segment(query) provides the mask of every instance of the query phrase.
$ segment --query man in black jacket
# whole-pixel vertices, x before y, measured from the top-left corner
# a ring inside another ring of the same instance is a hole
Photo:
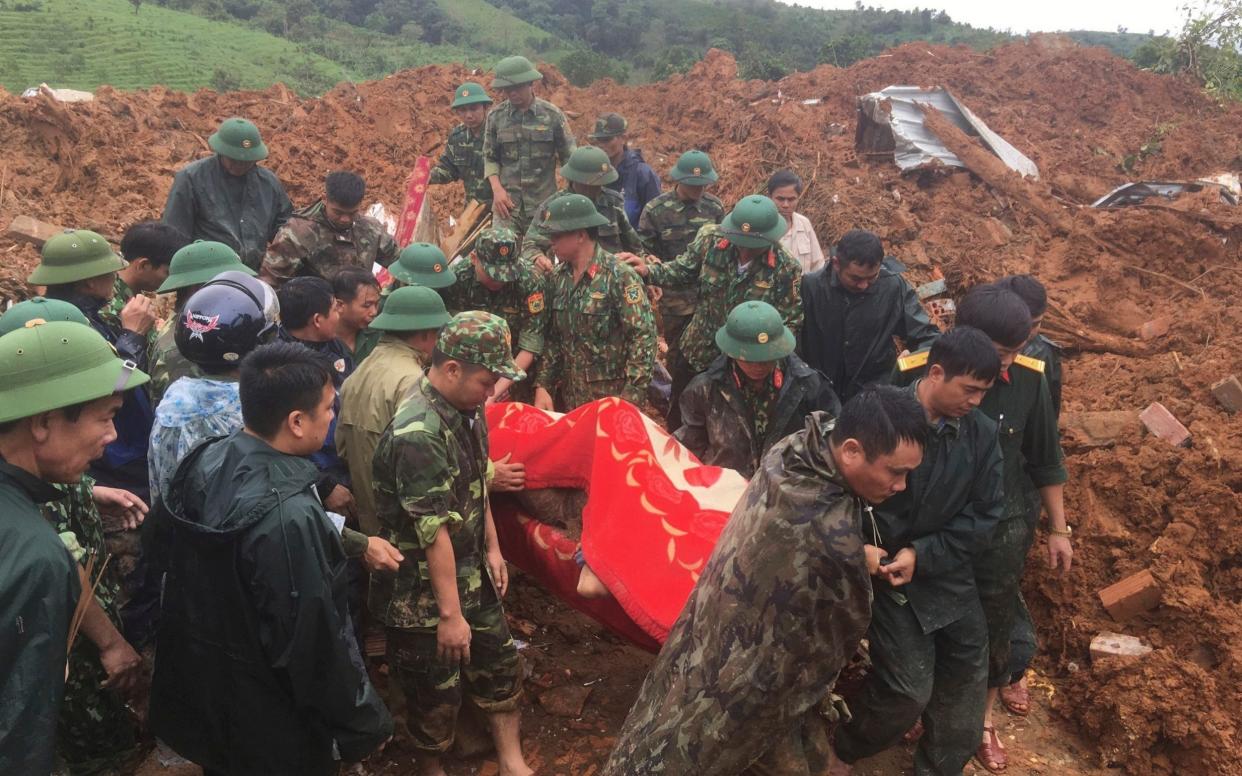
[[[793,354],[794,336],[776,309],[763,301],[751,301],[736,305],[714,338],[723,354],[691,381],[680,399],[682,425],[674,435],[705,464],[735,469],[748,479],[755,473],[765,452],[779,440],[804,428],[807,415],[819,409],[836,418],[842,408],[827,379]]]
[[[918,400],[930,426],[922,463],[908,475],[907,488],[875,509],[881,551],[886,557],[873,579],[874,601],[868,634],[874,668],[857,699],[850,702],[853,718],[836,733],[836,753],[849,764],[894,745],[922,716],[927,726],[915,753],[915,776],[959,776],[978,745],[987,686],[987,627],[971,567],[972,554],[986,542],[1001,513],[1002,461],[995,423],[976,409],[999,374],[1001,362],[987,334],[961,326],[938,339],[931,347],[925,377],[902,389]]]
[[[905,267],[892,257],[885,258],[880,238],[871,232],[855,229],[846,233],[836,245],[829,265],[802,278],[801,292],[805,313],[797,351],[807,363],[827,376],[840,399],[846,401],[869,384],[889,381],[897,359],[893,338],[899,338],[910,351],[928,346],[939,333],[923,309],[913,288],[901,275]]]
[[[158,641],[150,717],[155,733],[183,756],[203,766],[207,774],[333,774],[338,759],[358,762],[392,735],[393,721],[370,683],[353,640],[346,602],[346,560],[339,533],[314,492],[317,470],[306,457],[321,447],[333,418],[334,391],[330,367],[308,349],[293,343],[275,343],[257,348],[242,361],[240,385],[244,429],[195,448],[178,467],[167,499],[175,534]]]

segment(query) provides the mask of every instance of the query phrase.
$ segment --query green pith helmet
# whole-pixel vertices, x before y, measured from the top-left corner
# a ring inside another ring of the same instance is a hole
[[[791,330],[785,325],[779,312],[770,304],[760,301],[747,301],[736,306],[729,314],[725,324],[716,332],[715,341],[722,352],[732,358],[756,363],[776,361],[787,357],[795,349],[795,338]]]
[[[669,177],[672,181],[691,186],[704,186],[713,184],[718,180],[718,176],[708,155],[704,152],[697,150],[691,150],[682,154],[673,168],[669,171]]]
[[[542,76],[528,59],[522,56],[510,56],[499,61],[494,68],[494,77],[491,84],[492,88],[505,88],[542,80]]]
[[[220,242],[198,240],[180,249],[173,255],[169,267],[169,275],[157,290],[157,293],[169,293],[187,287],[206,284],[222,272],[229,271],[238,271],[253,276],[258,275],[254,270],[242,263],[237,253],[229,246]]]
[[[518,263],[517,237],[511,229],[504,227],[493,227],[481,232],[476,242],[475,251],[484,264],[487,275],[497,282],[510,282],[520,278],[520,267]]]
[[[722,221],[719,227],[719,233],[738,246],[752,248],[761,248],[775,246],[788,228],[785,219],[781,216],[772,200],[763,195],[751,195],[740,200],[734,208]]]
[[[255,162],[265,159],[269,152],[261,137],[258,129],[251,121],[241,118],[235,117],[224,120],[220,126],[208,139],[208,144],[211,149],[222,156],[238,161]]]
[[[511,334],[507,323],[503,318],[484,311],[466,311],[456,315],[441,329],[436,348],[450,358],[483,366],[497,376],[519,381],[526,376],[513,360],[511,348]]]
[[[607,218],[599,214],[591,200],[581,194],[573,194],[555,199],[544,213],[544,227],[548,233],[554,234],[602,226],[610,223]]]
[[[126,262],[110,246],[105,238],[93,231],[69,229],[53,236],[43,246],[40,263],[26,280],[33,285],[54,285],[77,282],[118,271],[126,266]]]
[[[388,268],[391,275],[403,284],[421,286],[434,289],[445,288],[452,285],[456,279],[454,273],[449,271],[449,263],[440,247],[427,243],[412,243],[402,250],[397,261],[392,263]]]
[[[595,146],[580,146],[573,151],[569,158],[559,171],[566,180],[583,184],[602,186],[616,181],[619,175],[611,163],[606,152]]]
[[[371,322],[370,327],[379,331],[413,332],[440,328],[450,320],[443,300],[438,292],[431,288],[420,286],[405,286],[394,291],[387,298],[382,312]]]
[[[66,321],[44,322],[33,320],[0,338],[0,374],[5,375],[0,387],[0,423],[18,419],[98,399],[145,384],[150,379],[131,362],[123,361],[109,343],[91,327]]]
[[[628,123],[625,118],[615,112],[601,115],[597,118],[593,132],[589,136],[590,140],[610,139],[625,134],[628,127]]]
[[[465,82],[456,89],[451,107],[457,108],[475,104],[484,103],[489,104],[493,102],[492,98],[488,95],[483,86],[474,82]]]
[[[30,320],[41,320],[45,322],[62,321],[89,325],[89,321],[76,306],[68,302],[37,296],[16,304],[0,316],[0,336],[24,327]]]

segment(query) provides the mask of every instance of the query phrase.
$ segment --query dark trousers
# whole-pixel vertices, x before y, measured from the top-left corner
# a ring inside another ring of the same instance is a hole
[[[837,731],[835,746],[839,758],[850,763],[869,757],[899,743],[904,735],[922,715],[925,730],[915,753],[915,776],[958,776],[980,743],[987,688],[987,626],[981,606],[975,602],[956,622],[925,635],[910,605],[899,603],[890,589],[876,589],[868,637],[873,668],[858,698],[850,702],[853,718]]]
[[[679,400],[681,395],[697,373],[682,353],[679,353],[670,370],[671,380],[671,390],[669,412],[667,420],[669,432],[676,431],[682,424]]]
[[[1033,539],[1033,527],[1029,521],[1020,516],[1004,520],[996,526],[990,545],[974,559],[975,578],[988,629],[988,686],[994,688],[1010,684],[1010,650],[1011,638],[1020,605],[1020,584],[1027,555]]]
[[[1018,607],[1010,640],[1009,672],[1011,684],[1020,680],[1025,674],[1036,654],[1038,649],[1038,642],[1034,624],[1023,596],[1019,595],[1018,600]]]

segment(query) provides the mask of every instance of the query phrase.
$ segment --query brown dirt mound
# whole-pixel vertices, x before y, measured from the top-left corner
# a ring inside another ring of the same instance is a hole
[[[1139,409],[1160,400],[1195,433],[1192,449],[1175,449],[1138,430],[1108,449],[1070,449],[1069,515],[1077,528],[1075,569],[1065,580],[1050,576],[1037,548],[1026,588],[1044,644],[1040,669],[1056,682],[1055,710],[1098,743],[1099,762],[1135,774],[1213,775],[1242,773],[1242,742],[1235,712],[1242,704],[1242,424],[1214,403],[1207,386],[1242,367],[1235,333],[1242,328],[1242,213],[1205,197],[1187,198],[1167,207],[1092,212],[1083,205],[1129,178],[1190,178],[1242,167],[1236,139],[1242,107],[1217,103],[1186,82],[1142,72],[1103,50],[1066,46],[1056,39],[1039,39],[990,52],[911,44],[843,70],[827,66],[774,83],[739,81],[730,57],[714,51],[689,74],[635,88],[604,82],[577,90],[550,68],[542,92],[570,112],[575,131],[584,136],[597,113],[615,109],[630,118],[633,143],[661,173],[688,147],[708,150],[723,173],[718,193],[728,202],[759,188],[773,169],[790,165],[811,182],[803,207],[826,243],[855,225],[880,232],[918,281],[940,268],[956,290],[1009,272],[1031,271],[1046,281],[1058,310],[1049,322],[1069,346],[1065,410]],[[206,152],[205,139],[223,117],[242,114],[257,119],[273,152],[269,161],[299,205],[317,197],[324,173],[341,167],[360,171],[388,207],[399,205],[403,178],[417,154],[434,149],[454,121],[446,106],[453,85],[473,74],[454,66],[400,72],[379,82],[339,86],[321,99],[301,100],[282,87],[239,93],[100,90],[94,104],[67,105],[0,94],[0,223],[22,213],[119,237],[129,223],[158,216],[175,170]],[[856,95],[898,83],[946,86],[1042,168],[1042,182],[1023,182],[980,156],[977,172],[941,171],[901,176],[892,164],[861,162],[852,151]],[[1151,568],[1165,589],[1163,606],[1123,626],[1109,620],[1095,591],[1141,568]],[[1099,630],[1122,630],[1147,639],[1157,650],[1137,665],[1090,667],[1087,642]],[[22,277],[37,258],[32,249],[0,239],[7,260],[0,275]],[[1139,324],[1162,313],[1175,319],[1170,335],[1148,344],[1135,336]],[[438,189],[435,208],[442,219],[461,209],[460,190]],[[1129,157],[1133,173],[1118,168]]]

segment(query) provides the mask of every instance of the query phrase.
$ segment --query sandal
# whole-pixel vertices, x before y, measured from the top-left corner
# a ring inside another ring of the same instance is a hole
[[[984,769],[992,773],[1003,773],[1007,768],[1008,762],[1006,754],[994,726],[984,726],[984,732],[988,739],[982,742],[976,750],[975,759]]]
[[[1029,689],[1022,679],[1007,686],[1000,688],[999,694],[1001,702],[1008,712],[1017,716],[1024,717],[1028,715],[1030,711],[1031,702]]]
[[[915,723],[903,736],[903,742],[908,743],[912,743],[917,741],[924,735],[924,726],[922,720],[918,719]]]

